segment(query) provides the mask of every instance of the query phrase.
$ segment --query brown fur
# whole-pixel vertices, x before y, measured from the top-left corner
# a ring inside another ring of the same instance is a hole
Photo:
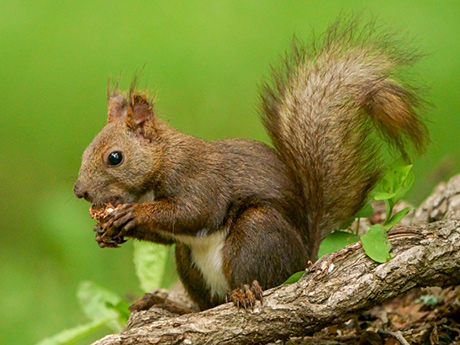
[[[408,156],[406,149],[412,144],[418,152],[423,152],[428,137],[427,130],[416,110],[423,103],[410,88],[396,81],[396,73],[403,65],[412,63],[417,54],[404,51],[386,35],[379,35],[372,22],[361,30],[356,20],[338,21],[331,26],[322,39],[322,44],[314,43],[310,49],[295,40],[291,55],[284,60],[284,71],[274,70],[272,84],[265,84],[262,93],[262,119],[281,157],[296,175],[297,180],[303,189],[302,193],[306,206],[306,232],[310,238],[310,256],[315,259],[321,239],[345,222],[362,207],[368,193],[379,179],[381,170],[380,142],[373,137],[373,131],[377,129],[381,138],[398,148],[404,158]]]
[[[356,32],[351,22],[343,32],[338,23],[324,36],[324,44],[309,51],[297,44],[292,55],[285,61],[285,71],[274,73],[272,86],[266,85],[262,93],[263,120],[277,151],[259,142],[245,139],[232,139],[205,141],[176,131],[154,115],[154,105],[145,93],[131,90],[127,99],[117,91],[109,92],[108,123],[85,151],[75,191],[77,197],[83,197],[95,204],[110,202],[123,205],[115,210],[103,231],[108,236],[125,236],[167,244],[176,243],[177,269],[186,289],[202,310],[224,301],[223,295],[213,295],[212,289],[192,255],[192,245],[199,247],[215,234],[222,234],[222,248],[212,253],[222,255],[222,271],[228,288],[232,290],[257,280],[264,289],[280,284],[292,274],[305,268],[309,259],[315,260],[320,240],[352,216],[363,204],[369,191],[380,177],[381,163],[378,155],[380,143],[373,138],[373,131],[377,128],[382,136],[401,150],[402,155],[406,156],[406,141],[413,141],[419,151],[426,140],[426,129],[414,110],[419,103],[412,92],[394,80],[393,72],[397,66],[410,60],[396,54],[394,48],[374,43],[373,33]],[[111,165],[107,158],[112,151],[122,151],[124,159],[120,165]]]

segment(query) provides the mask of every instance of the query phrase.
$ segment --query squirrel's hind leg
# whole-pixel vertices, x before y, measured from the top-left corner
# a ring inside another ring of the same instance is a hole
[[[262,289],[266,289],[280,285],[293,274],[306,268],[308,259],[306,240],[288,221],[276,208],[267,205],[249,207],[241,214],[232,226],[223,246],[223,265],[225,274],[232,290],[227,297],[228,301],[233,301],[238,307],[251,308],[257,299],[262,301]],[[239,245],[244,242],[244,246]]]

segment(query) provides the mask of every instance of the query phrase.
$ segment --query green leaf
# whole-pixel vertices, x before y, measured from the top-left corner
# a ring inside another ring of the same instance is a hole
[[[405,215],[410,212],[412,208],[411,207],[407,207],[397,213],[391,217],[389,221],[385,223],[385,228],[388,229],[392,226],[396,225],[398,223],[403,219]]]
[[[107,304],[116,305],[122,300],[121,297],[114,292],[96,284],[95,282],[85,281],[79,284],[77,291],[77,297],[81,307],[88,318],[95,322],[102,319],[111,318],[111,321],[107,324],[114,332],[120,332],[123,326],[123,323],[119,316],[118,312],[107,306]]]
[[[339,250],[349,244],[354,243],[359,241],[359,237],[357,235],[347,232],[340,231],[336,231],[326,237],[321,243],[319,248],[318,257],[319,258],[325,255]]]
[[[116,304],[115,305],[109,302],[106,303],[106,306],[111,309],[113,309],[117,311],[119,315],[119,319],[125,324],[128,320],[130,313],[129,309],[130,303],[123,299]]]
[[[44,339],[35,345],[64,345],[72,343],[84,337],[93,333],[106,325],[114,319],[110,317],[106,317],[106,318],[94,321],[84,325],[80,325],[75,327],[71,329],[64,330],[57,334],[53,336]]]
[[[354,216],[352,217],[346,222],[341,226],[340,226],[339,230],[344,230],[350,228],[352,224],[355,220],[355,217]]]
[[[366,218],[372,216],[374,212],[372,205],[368,202],[355,214],[354,218]]]
[[[414,175],[412,171],[409,171],[406,177],[401,183],[401,184],[397,190],[396,189],[396,194],[394,199],[396,204],[396,202],[397,202],[405,195],[412,185],[414,181]],[[412,168],[412,165],[408,167]]]
[[[391,244],[388,240],[387,232],[383,225],[379,224],[376,224],[371,226],[367,232],[361,237],[361,241],[364,249],[367,255],[373,260],[377,262],[382,263],[389,261],[392,257],[390,254]]]
[[[172,247],[146,242],[134,241],[134,258],[133,256],[136,274],[139,280],[140,284],[142,290],[147,292],[158,287],[167,287],[174,281],[171,277],[174,270],[174,265],[172,259]]]
[[[393,205],[403,197],[411,186],[414,180],[414,176],[411,170],[413,165],[406,165],[402,160],[398,160],[390,164],[385,174],[375,189],[371,192],[371,196],[376,200],[385,200],[392,199]]]
[[[377,201],[383,200],[387,200],[392,198],[397,194],[393,193],[381,192],[376,191],[372,191],[369,195],[371,195],[369,196],[375,200],[379,200]]]
[[[388,174],[389,174],[393,173],[395,177],[394,178],[396,182],[396,184],[400,186],[402,183],[408,176],[411,170],[413,165],[409,164],[408,166],[405,161],[401,159],[398,159],[389,164],[388,170]]]
[[[284,282],[284,284],[292,284],[296,282],[302,277],[305,272],[306,271],[301,271],[296,273],[295,273]]]
[[[384,200],[384,201],[386,208],[385,222],[384,224],[385,226],[388,219],[388,222],[391,218],[391,215],[393,211],[394,203],[393,204],[393,199],[386,199],[388,200]]]

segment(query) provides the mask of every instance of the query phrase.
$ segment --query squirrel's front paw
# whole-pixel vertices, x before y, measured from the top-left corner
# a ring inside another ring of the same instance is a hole
[[[126,241],[122,236],[122,238],[115,236],[109,232],[105,230],[98,224],[93,229],[96,233],[95,240],[101,248],[109,247],[112,248],[118,248],[120,244],[126,242]]]
[[[128,233],[131,229],[135,228],[138,223],[139,218],[136,214],[136,208],[137,204],[133,203],[128,203],[122,205],[107,216],[108,220],[105,226],[108,229],[115,229],[112,231],[118,231],[119,235],[124,235]]]
[[[124,238],[128,233],[131,230],[137,225],[137,219],[135,209],[136,204],[128,203],[117,208],[106,217],[104,223],[96,226],[94,230],[97,232],[96,239],[100,247],[118,247],[119,244],[126,242]]]

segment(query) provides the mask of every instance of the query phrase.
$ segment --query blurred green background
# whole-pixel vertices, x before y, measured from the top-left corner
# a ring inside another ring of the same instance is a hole
[[[63,329],[86,321],[75,297],[76,287],[81,280],[92,280],[121,294],[141,294],[132,264],[132,244],[128,243],[118,250],[100,249],[93,240],[92,221],[88,214],[89,204],[73,197],[72,188],[78,171],[83,150],[105,123],[106,115],[106,85],[108,77],[122,76],[121,87],[127,87],[134,73],[145,65],[141,84],[158,91],[157,112],[179,130],[209,139],[238,136],[268,141],[257,115],[257,87],[268,74],[269,67],[289,45],[292,35],[308,40],[312,29],[319,33],[343,11],[363,12],[365,17],[376,16],[387,26],[409,32],[419,47],[429,55],[417,66],[422,82],[431,89],[429,100],[435,105],[429,113],[432,143],[427,155],[416,160],[416,183],[411,195],[412,202],[420,202],[438,181],[460,171],[459,125],[460,94],[458,85],[460,78],[460,2],[456,0],[436,2],[431,0],[338,1],[249,0],[167,1],[38,1],[2,0],[0,4],[0,179],[0,218],[1,242],[0,261],[0,344],[32,344]]]

